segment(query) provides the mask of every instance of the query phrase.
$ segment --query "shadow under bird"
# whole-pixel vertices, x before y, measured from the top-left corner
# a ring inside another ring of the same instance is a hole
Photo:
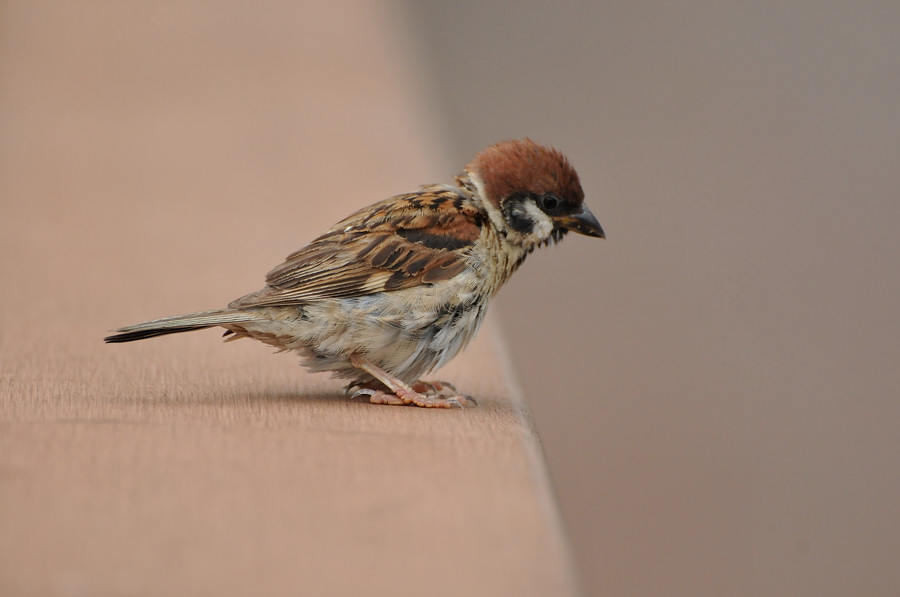
[[[458,394],[448,382],[424,382],[420,377],[448,362],[468,344],[482,324],[489,301],[534,249],[557,242],[569,231],[604,239],[604,230],[586,205],[577,173],[561,152],[528,139],[499,142],[478,153],[456,178],[456,185],[426,185],[413,192],[380,201],[353,214],[338,223],[268,273],[265,288],[231,302],[226,308],[158,319],[121,328],[104,341],[118,343],[219,326],[225,328],[230,340],[248,337],[302,356],[302,364],[311,371],[326,371],[349,381],[348,389],[356,389],[354,396],[367,395],[371,403],[433,407],[474,405],[472,397]]]

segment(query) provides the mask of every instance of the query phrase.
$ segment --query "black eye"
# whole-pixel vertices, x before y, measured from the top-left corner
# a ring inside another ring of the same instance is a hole
[[[552,213],[557,211],[561,205],[561,200],[556,196],[552,194],[545,194],[540,196],[539,203],[540,208],[546,213]]]

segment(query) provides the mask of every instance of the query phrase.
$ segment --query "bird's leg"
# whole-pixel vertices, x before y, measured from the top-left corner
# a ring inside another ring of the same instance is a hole
[[[372,376],[386,386],[392,393],[385,392],[379,389],[365,388],[359,390],[353,395],[368,395],[371,403],[376,404],[403,405],[415,405],[420,407],[437,408],[463,407],[469,405],[475,405],[474,400],[469,397],[460,395],[449,396],[443,395],[440,391],[452,386],[438,382],[431,384],[427,382],[419,382],[415,383],[415,389],[358,354],[352,353],[349,358],[352,365]],[[429,389],[435,393],[427,393]]]

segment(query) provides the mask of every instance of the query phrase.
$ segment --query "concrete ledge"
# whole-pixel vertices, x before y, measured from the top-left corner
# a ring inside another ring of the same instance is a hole
[[[276,355],[254,342],[221,345],[215,332],[200,332],[124,346],[103,345],[106,329],[146,318],[217,306],[260,286],[266,269],[350,210],[420,183],[451,179],[459,165],[446,162],[404,40],[402,16],[368,3],[337,9],[274,4],[265,12],[250,4],[126,5],[87,2],[72,7],[14,3],[5,8],[4,94],[0,99],[0,149],[5,169],[2,189],[0,339],[0,595],[570,595],[578,592],[537,438],[511,380],[497,333],[490,323],[467,353],[438,374],[480,399],[480,409],[444,411],[374,406],[342,397],[338,383],[302,372],[293,356]]]

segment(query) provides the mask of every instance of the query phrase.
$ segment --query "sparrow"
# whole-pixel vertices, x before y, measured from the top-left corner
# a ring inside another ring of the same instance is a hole
[[[479,152],[455,179],[456,185],[425,185],[411,193],[394,196],[357,211],[296,252],[267,274],[264,288],[233,301],[225,308],[158,319],[121,328],[104,340],[112,344],[219,326],[231,340],[250,337],[280,350],[300,353],[302,365],[312,372],[326,371],[348,381],[347,390],[357,389],[353,396],[366,395],[371,403],[445,408],[475,405],[473,398],[459,394],[449,382],[422,382],[421,377],[451,360],[472,340],[484,320],[489,301],[535,249],[558,242],[569,232],[605,239],[604,230],[584,202],[584,193],[575,169],[560,151],[525,138],[497,143]]]

